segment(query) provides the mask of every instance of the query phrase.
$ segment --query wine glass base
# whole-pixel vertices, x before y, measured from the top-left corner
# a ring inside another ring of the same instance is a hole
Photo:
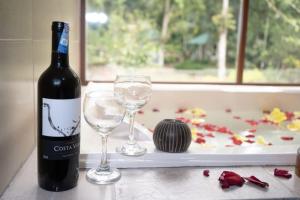
[[[125,144],[121,147],[117,148],[117,152],[123,155],[130,156],[140,156],[144,155],[147,151],[148,150],[144,147],[143,147],[136,143],[134,144],[129,144],[127,143]]]
[[[100,171],[96,169],[91,169],[87,172],[86,177],[86,179],[90,182],[94,184],[103,185],[108,184],[112,184],[117,182],[121,178],[121,174],[118,169],[109,169],[105,171]]]

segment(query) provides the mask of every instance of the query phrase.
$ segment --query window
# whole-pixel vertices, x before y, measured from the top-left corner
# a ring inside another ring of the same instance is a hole
[[[244,82],[279,83],[300,83],[300,22],[299,18],[300,12],[300,1],[262,0],[249,1],[249,14],[246,52],[244,76]]]
[[[153,82],[200,83],[228,83],[232,84],[271,83],[300,83],[300,72],[300,55],[298,38],[300,22],[297,17],[300,7],[300,2],[294,1],[264,0],[217,0],[213,1],[199,0],[140,0],[136,1],[128,0],[86,0],[83,4],[82,29],[84,33],[81,42],[85,41],[82,50],[85,60],[85,65],[82,65],[81,75],[83,80],[108,82],[114,80],[116,74],[146,74],[151,76]]]

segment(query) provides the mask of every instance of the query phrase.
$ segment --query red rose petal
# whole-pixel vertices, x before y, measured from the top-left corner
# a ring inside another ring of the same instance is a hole
[[[225,127],[221,127],[219,128],[215,131],[222,133],[227,133],[229,130]]]
[[[264,182],[260,180],[254,176],[249,176],[251,177],[244,177],[244,179],[245,179],[249,182],[254,184],[263,188],[269,187],[269,184],[266,182]]]
[[[226,127],[218,127],[216,131],[222,133],[233,135],[233,132],[229,129]]]
[[[189,123],[190,121],[191,120],[184,117],[177,117],[176,120],[179,120],[183,122],[184,123]]]
[[[241,145],[243,142],[235,137],[231,137],[230,139],[232,140],[233,144],[237,145]]]
[[[140,110],[136,113],[140,114],[144,114],[144,111],[142,110]]]
[[[253,134],[249,134],[244,137],[250,138],[254,138],[256,136]]]
[[[205,135],[202,133],[197,132],[196,135],[200,137],[204,137]]]
[[[194,141],[197,143],[202,144],[206,143],[206,140],[203,138],[199,137]]]
[[[231,135],[235,134],[228,128],[223,126],[220,127],[216,125],[208,123],[203,123],[199,125],[196,127],[202,128],[209,132],[217,132]]]
[[[204,176],[209,177],[209,170],[204,170],[203,173]]]
[[[250,139],[248,139],[246,140],[244,141],[251,144],[256,142],[255,141]]]
[[[285,141],[290,141],[294,139],[294,137],[290,136],[282,136],[281,139]]]
[[[192,122],[192,126],[193,125],[197,127],[200,127],[201,123],[202,122]]]
[[[176,112],[178,114],[183,113],[188,110],[185,108],[178,108]]]
[[[152,112],[159,112],[161,111],[157,108],[154,108],[153,107]]]
[[[258,130],[254,129],[250,129],[250,130],[247,131],[253,133],[254,133]]]
[[[198,128],[201,128],[201,123],[192,123],[192,125]]]
[[[266,119],[259,120],[259,123],[266,124],[277,125],[278,127],[278,124],[267,119]]]
[[[245,120],[245,122],[249,124],[251,126],[256,126],[260,123],[258,121],[252,120]]]
[[[204,124],[202,127],[207,131],[215,131],[216,130],[216,126],[211,124]]]
[[[216,137],[211,133],[206,134],[205,136],[213,138]]]
[[[234,119],[240,120],[242,118],[239,116],[233,116]]]
[[[286,117],[288,121],[289,121],[293,120],[294,116],[294,113],[292,112],[285,112]]]
[[[288,170],[279,169],[275,168],[274,171],[274,176],[286,178],[288,179],[292,177],[292,174],[289,173]]]
[[[263,119],[258,121],[261,123],[266,124],[273,123],[267,119]]]
[[[231,186],[237,186],[241,187],[244,183],[245,181],[241,176],[234,172],[230,171],[223,171],[219,178],[219,182],[220,182],[222,188],[225,189],[230,187]]]
[[[233,111],[229,108],[228,108],[226,109],[225,110],[226,113],[231,113]]]

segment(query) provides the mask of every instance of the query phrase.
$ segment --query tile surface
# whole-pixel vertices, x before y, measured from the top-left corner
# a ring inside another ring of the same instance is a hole
[[[281,167],[276,167],[278,168],[288,170],[292,175],[293,176],[289,179],[288,179],[277,177],[276,178],[280,183],[286,187],[292,192],[296,194],[300,197],[300,179],[295,173],[295,168],[290,166],[283,166]],[[274,171],[274,167],[265,167],[265,170],[271,175],[273,175]]]
[[[122,170],[123,176],[120,182],[116,184],[116,194],[118,200],[133,199],[150,200],[161,200],[170,199],[174,200],[187,199],[191,200],[206,199],[265,199],[288,198],[295,198],[296,196],[284,186],[270,175],[261,167],[246,167],[242,168],[210,168],[210,177],[206,177],[202,176],[203,168],[173,168]],[[261,179],[269,183],[270,187],[267,189],[262,189],[254,185],[246,184],[242,187],[233,187],[226,190],[222,190],[219,185],[218,179],[223,170],[232,170],[234,171],[242,176],[249,176],[254,174]]]
[[[63,200],[81,200],[85,199],[90,200],[115,200],[115,185],[103,186],[98,186],[91,184],[85,180],[85,172],[81,171],[80,173],[78,185],[76,188],[63,192],[52,192],[46,191],[38,187],[37,180],[36,154],[36,153],[34,151],[29,159],[7,189],[6,191],[0,199],[3,200]]]
[[[0,97],[0,156],[0,193],[5,187],[16,173],[32,150],[35,142],[34,103],[33,86],[33,73],[31,47],[31,41],[21,41],[0,41]]]
[[[30,39],[31,41],[32,35],[32,0],[12,0],[6,1],[8,0],[4,0],[0,1],[0,22],[1,26],[0,31],[0,40],[7,39]]]
[[[33,18],[33,40],[51,40],[51,25],[52,21],[64,21],[70,23],[70,40],[72,41],[79,40],[79,13],[80,0],[62,0],[64,1],[58,0],[32,0]]]
[[[79,200],[83,199],[96,200],[149,200],[179,200],[186,199],[191,200],[208,199],[300,199],[299,194],[292,189],[289,188],[288,184],[300,184],[300,180],[296,179],[292,179],[287,182],[282,182],[267,171],[273,168],[268,169],[260,167],[210,168],[210,177],[202,176],[203,168],[197,167],[175,168],[136,169],[122,169],[122,178],[116,185],[98,186],[88,183],[85,178],[85,171],[80,171],[80,177],[77,187],[68,191],[58,193],[45,191],[39,188],[37,184],[36,159],[36,151],[34,151],[28,160],[7,189],[0,200],[41,200],[57,200],[63,199],[70,200]],[[269,183],[271,186],[267,189],[263,189],[251,184],[246,183],[243,187],[233,187],[226,190],[222,190],[219,185],[218,178],[223,170],[232,170],[243,176],[255,175],[260,179]]]

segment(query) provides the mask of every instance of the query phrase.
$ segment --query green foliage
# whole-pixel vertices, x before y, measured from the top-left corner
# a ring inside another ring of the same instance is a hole
[[[230,12],[229,12],[225,15],[219,14],[215,15],[212,17],[212,21],[216,26],[218,28],[219,32],[222,32],[227,29],[231,30],[235,30],[235,26],[236,26],[235,20],[233,14]]]
[[[266,82],[267,79],[266,78],[264,74],[261,70],[255,69],[251,70],[245,70],[243,75],[244,79],[244,82],[256,82],[258,80],[261,82]]]
[[[124,66],[140,66],[148,63],[149,53],[155,50],[155,42],[148,33],[153,32],[153,25],[149,21],[139,17],[137,17],[138,13],[128,13],[123,9],[120,8],[112,11],[109,15],[109,24],[106,26],[101,26],[94,29],[90,28],[88,32],[88,51],[93,51],[97,50],[97,56],[103,60],[107,60],[102,63],[108,63],[121,64]]]
[[[207,68],[212,68],[216,66],[216,63],[213,62],[209,60],[196,61],[192,60],[186,60],[183,62],[175,65],[175,69],[186,69],[199,70]]]
[[[167,0],[87,0],[87,12],[105,12],[108,16],[108,23],[103,25],[87,24],[87,40],[88,64],[98,66],[112,65],[138,67],[158,66],[157,63],[159,51],[163,48],[165,64],[169,67],[173,67],[177,69],[199,69],[216,68],[216,48],[220,31],[227,29],[227,64],[227,68],[235,66],[237,46],[237,32],[240,4],[240,0],[230,0],[229,11],[226,15],[221,15],[222,1],[218,0],[211,1],[203,0],[170,0],[169,16],[166,37],[162,39],[162,29],[163,19],[166,13],[164,7]],[[268,76],[278,77],[272,72],[277,70],[282,71],[286,69],[300,69],[300,0],[251,0],[250,5],[247,37],[246,60],[245,67],[250,70],[245,72],[244,77],[252,77],[250,81],[258,80],[265,81],[274,80]],[[209,40],[205,46],[190,45],[189,41],[205,33],[209,34]],[[282,72],[281,75],[294,81],[296,77],[291,70],[286,73]]]
[[[296,58],[293,56],[289,56],[283,60],[283,64],[288,67],[299,68],[300,68],[300,60]]]
[[[213,2],[202,0],[170,0],[170,15],[167,33],[166,42],[161,39],[162,20],[164,13],[164,2],[167,0],[153,0],[149,1],[145,0],[134,1],[130,0],[88,0],[88,11],[101,11],[106,13],[109,17],[109,23],[105,25],[88,25],[88,32],[87,36],[88,40],[87,49],[89,56],[88,61],[90,65],[96,65],[115,64],[125,66],[155,66],[158,52],[162,43],[164,44],[165,63],[173,65],[186,59],[190,59],[194,51],[195,47],[187,45],[187,42],[193,38],[203,33],[209,32],[212,41],[217,41],[218,37],[217,31],[218,27],[212,23],[212,17],[221,11],[221,2]],[[209,53],[214,55],[214,52]]]
[[[263,69],[272,68],[279,69],[289,67],[297,67],[299,66],[298,62],[300,58],[300,50],[299,52],[300,44],[300,20],[299,16],[300,12],[300,1],[296,0],[286,0],[282,1],[278,0],[265,0],[263,1],[250,1],[250,8],[248,30],[247,37],[248,37],[246,54],[247,62],[246,68],[253,67]]]

